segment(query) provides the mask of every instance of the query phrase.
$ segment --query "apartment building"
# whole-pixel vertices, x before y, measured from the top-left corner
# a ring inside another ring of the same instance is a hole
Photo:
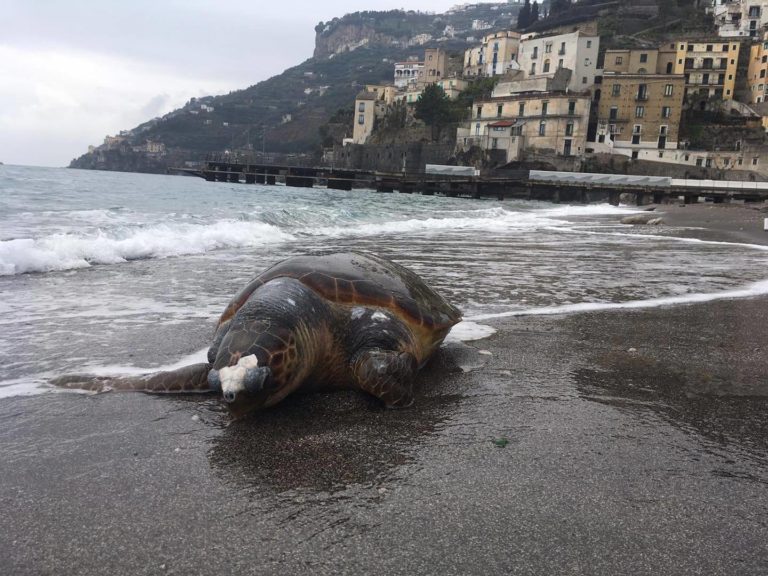
[[[395,63],[394,76],[394,86],[400,89],[407,89],[409,86],[416,85],[423,74],[424,68],[424,62],[414,61],[407,61]]]
[[[603,68],[604,72],[639,74],[674,74],[677,52],[674,45],[655,49],[635,49],[609,50],[605,52]]]
[[[768,102],[768,32],[763,37],[763,41],[752,45],[750,49],[750,55],[747,76],[750,103],[757,103]]]
[[[708,10],[713,16],[714,22],[718,29],[718,36],[725,38],[762,38],[763,29],[768,23],[768,0],[713,0],[712,5]]]
[[[603,75],[602,92],[597,111],[598,121],[596,141],[593,148],[597,152],[616,153],[638,158],[643,150],[651,149],[661,151],[677,148],[685,85],[685,77],[681,75],[651,74],[639,74],[607,72]]]
[[[502,75],[510,70],[518,68],[517,60],[520,38],[520,33],[512,31],[502,31],[486,35],[480,44],[465,51],[464,60],[464,76],[469,77]]]
[[[573,74],[569,85],[569,90],[582,91],[591,88],[594,84],[597,71],[597,63],[599,48],[599,36],[587,35],[580,31],[570,33],[547,36],[527,35],[523,36],[520,42],[518,60],[520,67],[528,77],[552,77],[558,69],[563,68],[571,70]]]
[[[517,93],[474,102],[471,124],[457,130],[457,141],[460,148],[467,149],[476,145],[487,151],[497,151],[505,162],[522,159],[533,154],[542,153],[566,157],[582,155],[585,150],[591,100],[588,94],[546,91]]]
[[[674,69],[674,74],[684,74],[686,81],[685,96],[703,98],[716,97],[725,100],[733,99],[740,46],[739,42],[719,40],[704,41],[679,41],[673,44],[676,50],[676,59]]]

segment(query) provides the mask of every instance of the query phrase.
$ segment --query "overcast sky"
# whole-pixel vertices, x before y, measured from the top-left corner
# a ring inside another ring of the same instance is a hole
[[[252,85],[312,56],[315,24],[349,12],[403,8],[403,0],[287,0],[283,1],[241,0],[2,0],[2,24],[0,28],[0,163],[62,167],[87,150],[88,144],[100,144],[106,134],[112,134],[183,105],[190,97],[223,93]],[[457,4],[458,0],[409,0],[407,9],[442,12]]]

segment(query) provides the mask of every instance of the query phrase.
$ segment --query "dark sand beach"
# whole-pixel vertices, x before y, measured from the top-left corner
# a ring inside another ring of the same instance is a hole
[[[5,574],[464,574],[765,574],[768,561],[768,297],[668,307],[489,320],[498,333],[485,340],[445,348],[423,375],[414,408],[388,412],[357,393],[321,394],[293,398],[269,412],[231,424],[217,401],[122,394],[84,395],[64,394],[11,398],[0,404],[0,573]],[[746,207],[662,207],[666,226],[699,226],[701,238],[768,244],[760,212]]]

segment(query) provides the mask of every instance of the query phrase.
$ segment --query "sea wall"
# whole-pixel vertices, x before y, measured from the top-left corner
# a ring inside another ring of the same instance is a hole
[[[426,164],[446,164],[454,155],[454,144],[406,143],[402,144],[356,145],[338,146],[334,147],[334,162],[336,166],[344,168],[385,172],[404,172],[414,173],[423,172]]]

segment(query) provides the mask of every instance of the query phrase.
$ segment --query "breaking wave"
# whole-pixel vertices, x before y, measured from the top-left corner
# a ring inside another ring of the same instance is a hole
[[[85,268],[95,264],[113,264],[135,260],[201,254],[215,249],[258,246],[289,241],[295,237],[273,226],[259,222],[229,221],[220,221],[209,225],[187,224],[164,224],[113,232],[100,230],[91,234],[54,234],[36,239],[30,238],[13,239],[0,242],[0,275],[11,275]]]

